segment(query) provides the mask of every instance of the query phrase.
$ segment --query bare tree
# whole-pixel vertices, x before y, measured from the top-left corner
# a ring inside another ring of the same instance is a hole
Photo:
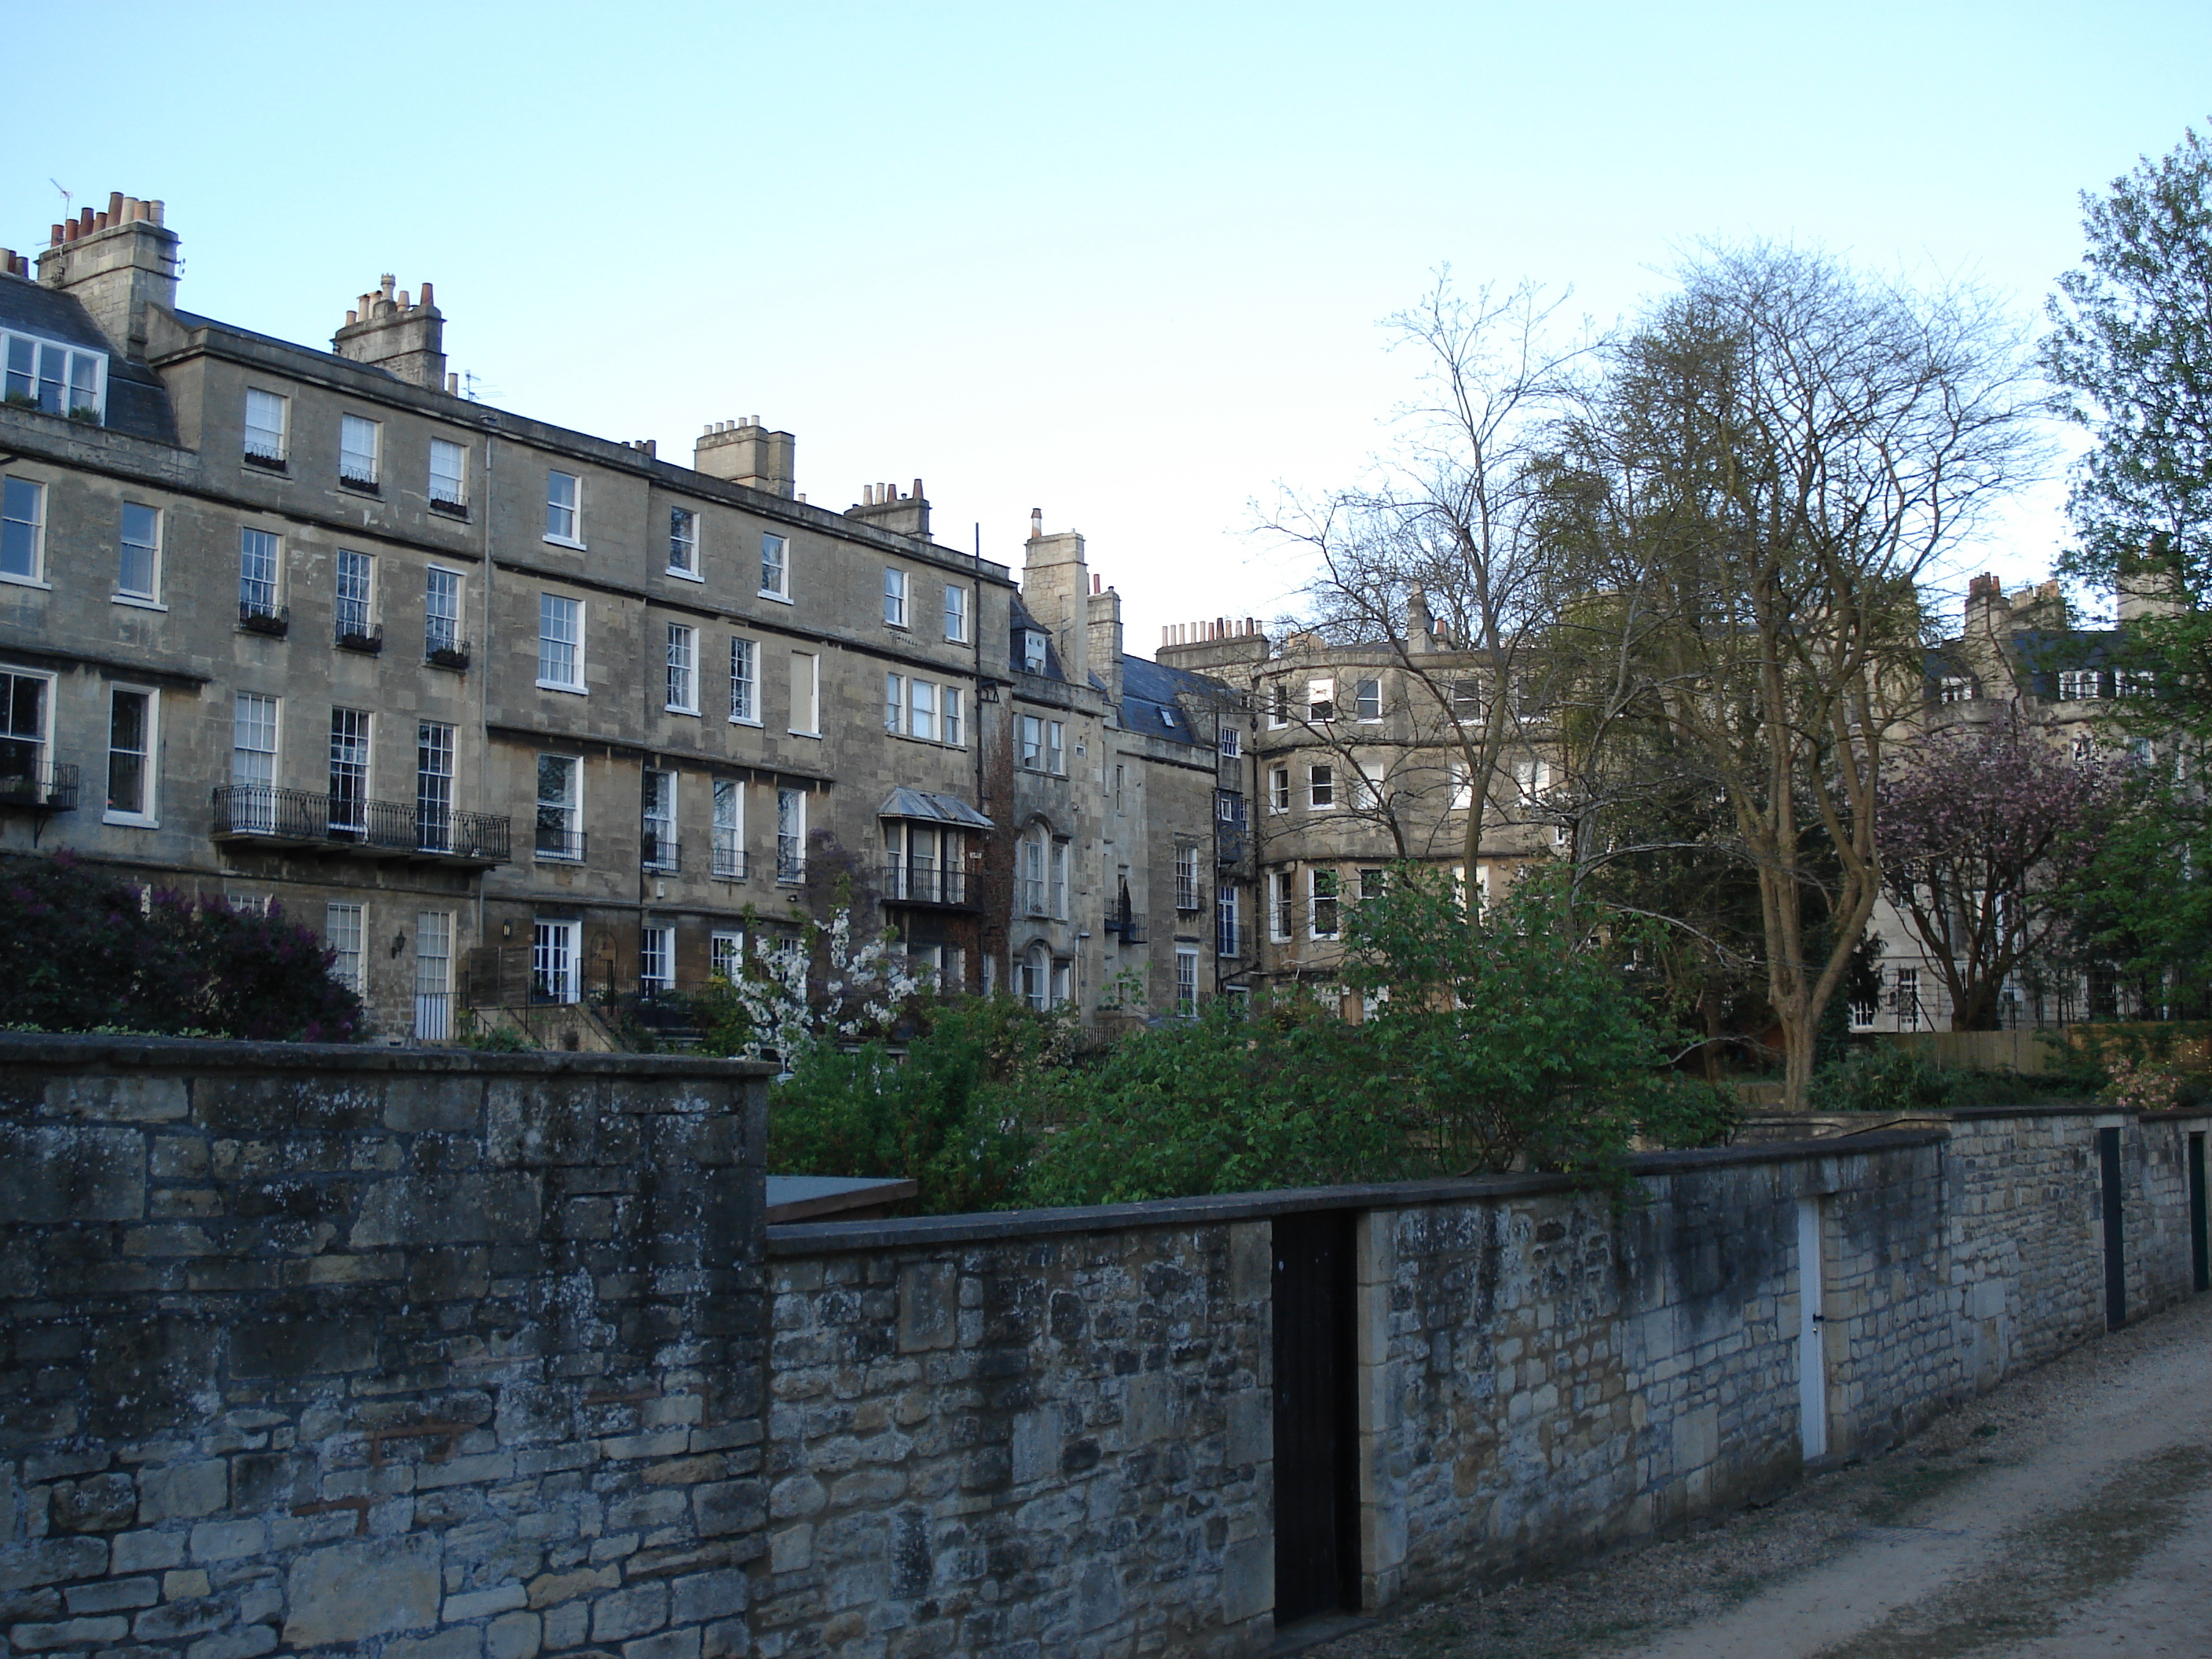
[[[1591,679],[1667,744],[1678,773],[1704,781],[1726,805],[1738,852],[1756,870],[1767,1000],[1782,1033],[1788,1103],[1802,1104],[1820,1012],[1842,983],[1881,885],[1875,823],[1878,778],[1889,730],[1918,705],[1925,628],[1916,583],[2039,458],[2030,425],[2035,407],[2016,331],[1989,299],[1961,288],[1927,293],[1863,277],[1818,253],[1759,246],[1708,251],[1681,270],[1681,286],[1611,354],[1602,386],[1567,426],[1547,523],[1557,552],[1580,568]]]
[[[1312,628],[1329,643],[1370,647],[1393,664],[1405,689],[1417,747],[1455,754],[1466,802],[1459,845],[1472,907],[1483,833],[1507,755],[1522,738],[1523,714],[1544,701],[1531,652],[1561,596],[1556,562],[1537,536],[1546,441],[1577,366],[1594,348],[1587,337],[1554,343],[1555,318],[1564,301],[1527,283],[1504,293],[1487,286],[1462,299],[1445,272],[1419,305],[1389,319],[1399,345],[1419,355],[1421,397],[1401,416],[1399,441],[1367,487],[1292,506],[1266,527],[1311,550],[1316,568],[1306,594]]]

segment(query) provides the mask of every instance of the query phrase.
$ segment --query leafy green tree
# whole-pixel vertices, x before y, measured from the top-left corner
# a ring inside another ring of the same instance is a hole
[[[2081,267],[2062,276],[2047,310],[2054,327],[2041,348],[2046,374],[2064,390],[2063,411],[2096,441],[2076,470],[2069,507],[2081,542],[2065,561],[2067,572],[2108,589],[2138,574],[2168,588],[2191,612],[2187,629],[2158,630],[2202,648],[2204,599],[2212,587],[2212,147],[2192,129],[2173,151],[2112,181],[2106,197],[2082,196],[2087,250]]]
[[[1394,866],[1385,894],[1361,901],[1347,921],[1346,981],[1366,996],[1373,1011],[1359,1030],[1372,1045],[1374,1070],[1411,1115],[1412,1150],[1431,1174],[1457,1175],[1528,1168],[1583,1170],[1603,1168],[1626,1152],[1644,1119],[1673,1113],[1679,1087],[1649,1006],[1630,986],[1626,970],[1648,929],[1601,930],[1602,911],[1576,904],[1571,872],[1563,866],[1527,872],[1477,915],[1462,909],[1453,878],[1431,866]]]
[[[2212,1013],[2212,811],[2199,787],[2169,763],[2136,766],[2106,811],[2094,854],[2064,890],[2063,911],[2071,964],[2090,975],[2092,1018],[2114,1018],[2121,990],[2144,1011],[2168,1017]]]

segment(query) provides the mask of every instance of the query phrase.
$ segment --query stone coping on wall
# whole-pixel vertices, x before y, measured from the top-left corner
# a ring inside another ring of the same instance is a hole
[[[246,1069],[288,1072],[424,1073],[665,1078],[773,1076],[776,1068],[768,1062],[689,1055],[532,1051],[514,1053],[383,1045],[257,1042],[156,1036],[0,1032],[0,1066],[222,1073]]]
[[[1839,1112],[1762,1113],[1746,1116],[1744,1127],[1767,1129],[1793,1127],[1818,1129],[1828,1125],[1853,1136],[1870,1132],[1856,1124],[1906,1127],[2035,1117],[2081,1117],[2103,1119],[2116,1123],[2130,1120],[2143,1123],[2177,1122],[2212,1119],[2212,1108],[2191,1108],[2132,1111],[2100,1103],[2086,1101],[1937,1109],[1893,1114],[1873,1112]],[[1833,1139],[1834,1131],[1809,1138]]]
[[[789,1223],[767,1228],[768,1254],[775,1258],[902,1247],[927,1247],[1152,1227],[1199,1226],[1321,1210],[1405,1208],[1473,1199],[1522,1197],[1575,1189],[1577,1178],[1562,1174],[1528,1174],[1324,1187],[1163,1200],[1103,1206],[903,1218],[846,1223]],[[1635,1155],[1626,1164],[1631,1176],[1657,1176],[1838,1156],[1832,1137]],[[1942,1126],[1934,1125],[1853,1134],[1850,1155],[1939,1143],[1949,1138]]]

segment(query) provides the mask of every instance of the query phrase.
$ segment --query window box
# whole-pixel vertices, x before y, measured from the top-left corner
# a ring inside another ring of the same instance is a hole
[[[285,457],[278,454],[259,451],[248,447],[242,452],[242,460],[248,466],[283,475],[289,471]]]
[[[469,518],[469,509],[465,502],[442,499],[434,495],[428,499],[428,507],[432,513],[453,518],[465,522]]]
[[[341,471],[338,476],[340,484],[349,489],[374,495],[380,495],[380,485],[375,478]]]
[[[245,630],[275,637],[285,637],[289,631],[289,607],[281,607],[273,611],[255,610],[241,604],[239,613],[239,626]]]
[[[17,762],[0,779],[0,809],[28,810],[36,812],[70,811],[76,807],[79,786],[79,769],[73,763]]]
[[[336,635],[335,643],[338,648],[369,655],[380,654],[383,648],[383,627],[380,623],[367,631],[341,631]]]
[[[465,672],[470,667],[471,660],[468,641],[463,641],[453,645],[432,647],[426,652],[425,659],[427,665],[459,672]]]

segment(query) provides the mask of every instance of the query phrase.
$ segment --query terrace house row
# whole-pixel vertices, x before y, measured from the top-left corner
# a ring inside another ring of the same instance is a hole
[[[283,907],[321,932],[388,1037],[449,1038],[457,1000],[497,1007],[695,987],[745,950],[747,931],[785,929],[849,888],[951,984],[1091,1006],[1133,982],[1153,1008],[1190,1007],[1218,978],[1187,868],[1212,862],[1217,747],[1204,682],[1121,656],[1116,597],[1086,591],[1080,537],[1030,536],[1025,598],[1006,567],[934,543],[923,489],[872,484],[843,513],[810,504],[796,489],[793,437],[750,418],[711,425],[686,465],[470,400],[447,373],[434,293],[381,287],[356,301],[327,351],[288,343],[177,308],[177,244],[160,203],[119,197],[53,230],[36,264],[9,252],[1,281],[0,851],[70,849],[135,883]]]

